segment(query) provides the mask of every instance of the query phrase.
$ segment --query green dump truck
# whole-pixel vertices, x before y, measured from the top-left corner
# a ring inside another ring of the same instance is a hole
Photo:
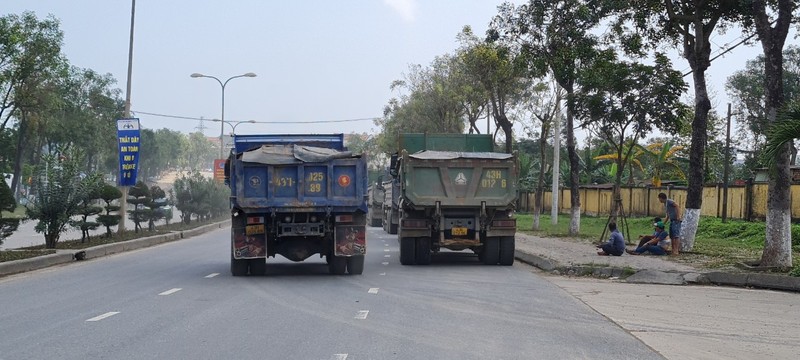
[[[400,244],[400,262],[404,265],[425,265],[431,262],[432,254],[444,249],[457,250],[470,250],[476,253],[481,261],[486,264],[512,265],[514,261],[516,222],[514,211],[517,194],[518,168],[516,154],[494,153],[492,138],[488,135],[458,134],[403,134],[400,139],[401,150],[391,158],[390,172],[394,177],[392,191],[396,193],[398,213],[398,237]]]
[[[383,212],[384,190],[382,182],[382,178],[379,178],[377,182],[368,187],[368,224],[373,227],[377,227],[382,226],[383,216]]]

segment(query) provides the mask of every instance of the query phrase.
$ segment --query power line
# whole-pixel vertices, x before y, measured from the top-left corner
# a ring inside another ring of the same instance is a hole
[[[379,117],[370,117],[368,118],[340,119],[334,120],[323,120],[301,121],[254,121],[254,123],[271,124],[310,124],[333,123],[358,122],[359,121],[372,121],[381,118]],[[155,113],[140,111],[132,111],[133,113],[160,117],[189,120],[209,120],[202,117],[194,117],[175,115]],[[225,120],[225,122],[248,122],[248,120],[241,121],[237,120]]]

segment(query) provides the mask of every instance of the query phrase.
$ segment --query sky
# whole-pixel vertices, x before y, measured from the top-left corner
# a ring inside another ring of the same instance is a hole
[[[395,94],[389,88],[391,81],[402,78],[411,64],[428,65],[437,56],[454,52],[458,45],[455,37],[465,25],[470,25],[476,34],[484,33],[501,0],[353,0],[346,1],[182,0],[138,0],[136,4],[131,101],[134,114],[145,128],[167,128],[189,133],[200,130],[201,122],[197,118],[218,119],[222,117],[222,87],[214,79],[189,77],[193,73],[215,76],[223,82],[230,77],[252,72],[258,76],[232,79],[225,87],[225,120],[231,122],[254,120],[258,122],[236,124],[236,133],[322,133],[379,132],[370,119],[382,116],[383,108]],[[126,84],[131,8],[131,0],[4,0],[0,15],[33,11],[41,18],[51,14],[60,21],[64,37],[62,51],[73,65],[113,75],[124,95]],[[724,116],[728,100],[724,87],[725,80],[761,52],[760,46],[742,46],[714,62],[707,76],[714,109]],[[741,35],[738,31],[729,31],[725,36],[714,35],[714,53]],[[207,136],[220,136],[222,126],[220,122],[203,121]],[[671,51],[674,68],[688,71],[688,63],[675,51]],[[233,124],[225,124],[223,133],[230,134]]]

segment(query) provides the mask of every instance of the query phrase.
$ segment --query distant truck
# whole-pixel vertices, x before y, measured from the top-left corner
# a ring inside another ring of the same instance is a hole
[[[403,134],[400,138],[400,152],[391,158],[390,172],[394,177],[392,191],[396,194],[398,210],[398,237],[400,244],[400,262],[404,265],[426,265],[431,262],[432,254],[442,249],[474,251],[484,264],[512,265],[514,261],[516,224],[514,209],[517,196],[518,169],[516,154],[494,153],[492,138],[488,135],[456,134]]]
[[[232,218],[231,237],[231,272],[234,276],[263,275],[266,271],[266,258],[279,254],[293,261],[302,261],[316,254],[326,258],[330,274],[362,274],[366,249],[367,177],[366,159],[345,150],[342,134],[327,135],[234,135],[234,149],[226,162],[225,181],[231,188],[230,201]]]
[[[399,189],[399,180],[396,176],[394,179],[382,182],[384,197],[382,205],[383,211],[383,217],[382,222],[383,230],[390,234],[397,234],[399,222],[399,192],[394,190],[396,186]]]
[[[383,212],[384,190],[381,178],[379,178],[377,182],[368,187],[368,204],[369,208],[368,217],[368,224],[373,227],[377,227],[382,226],[383,216]]]

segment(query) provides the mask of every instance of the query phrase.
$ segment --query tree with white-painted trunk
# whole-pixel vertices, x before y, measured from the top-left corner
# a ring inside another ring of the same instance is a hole
[[[768,7],[766,0],[752,0],[752,20],[764,53],[765,63],[765,79],[764,83],[766,99],[765,106],[768,124],[773,127],[778,121],[777,113],[784,106],[783,81],[783,48],[793,14],[797,7],[796,0],[785,0],[771,1]],[[792,267],[791,230],[791,175],[789,167],[791,150],[789,141],[780,144],[773,142],[771,150],[773,164],[770,168],[767,207],[765,247],[763,251],[760,266]],[[749,23],[751,19],[746,19],[745,24]]]
[[[706,81],[706,72],[711,64],[711,36],[716,32],[721,32],[741,20],[745,7],[740,0],[643,0],[619,2],[609,0],[601,2],[608,6],[614,7],[613,12],[616,16],[610,28],[616,31],[616,37],[623,50],[635,56],[644,56],[649,51],[664,45],[673,46],[682,46],[683,56],[690,65],[695,99],[689,164],[687,197],[681,231],[681,251],[690,251],[693,247],[701,211],[704,180],[705,149],[708,138],[708,121],[711,104]]]

